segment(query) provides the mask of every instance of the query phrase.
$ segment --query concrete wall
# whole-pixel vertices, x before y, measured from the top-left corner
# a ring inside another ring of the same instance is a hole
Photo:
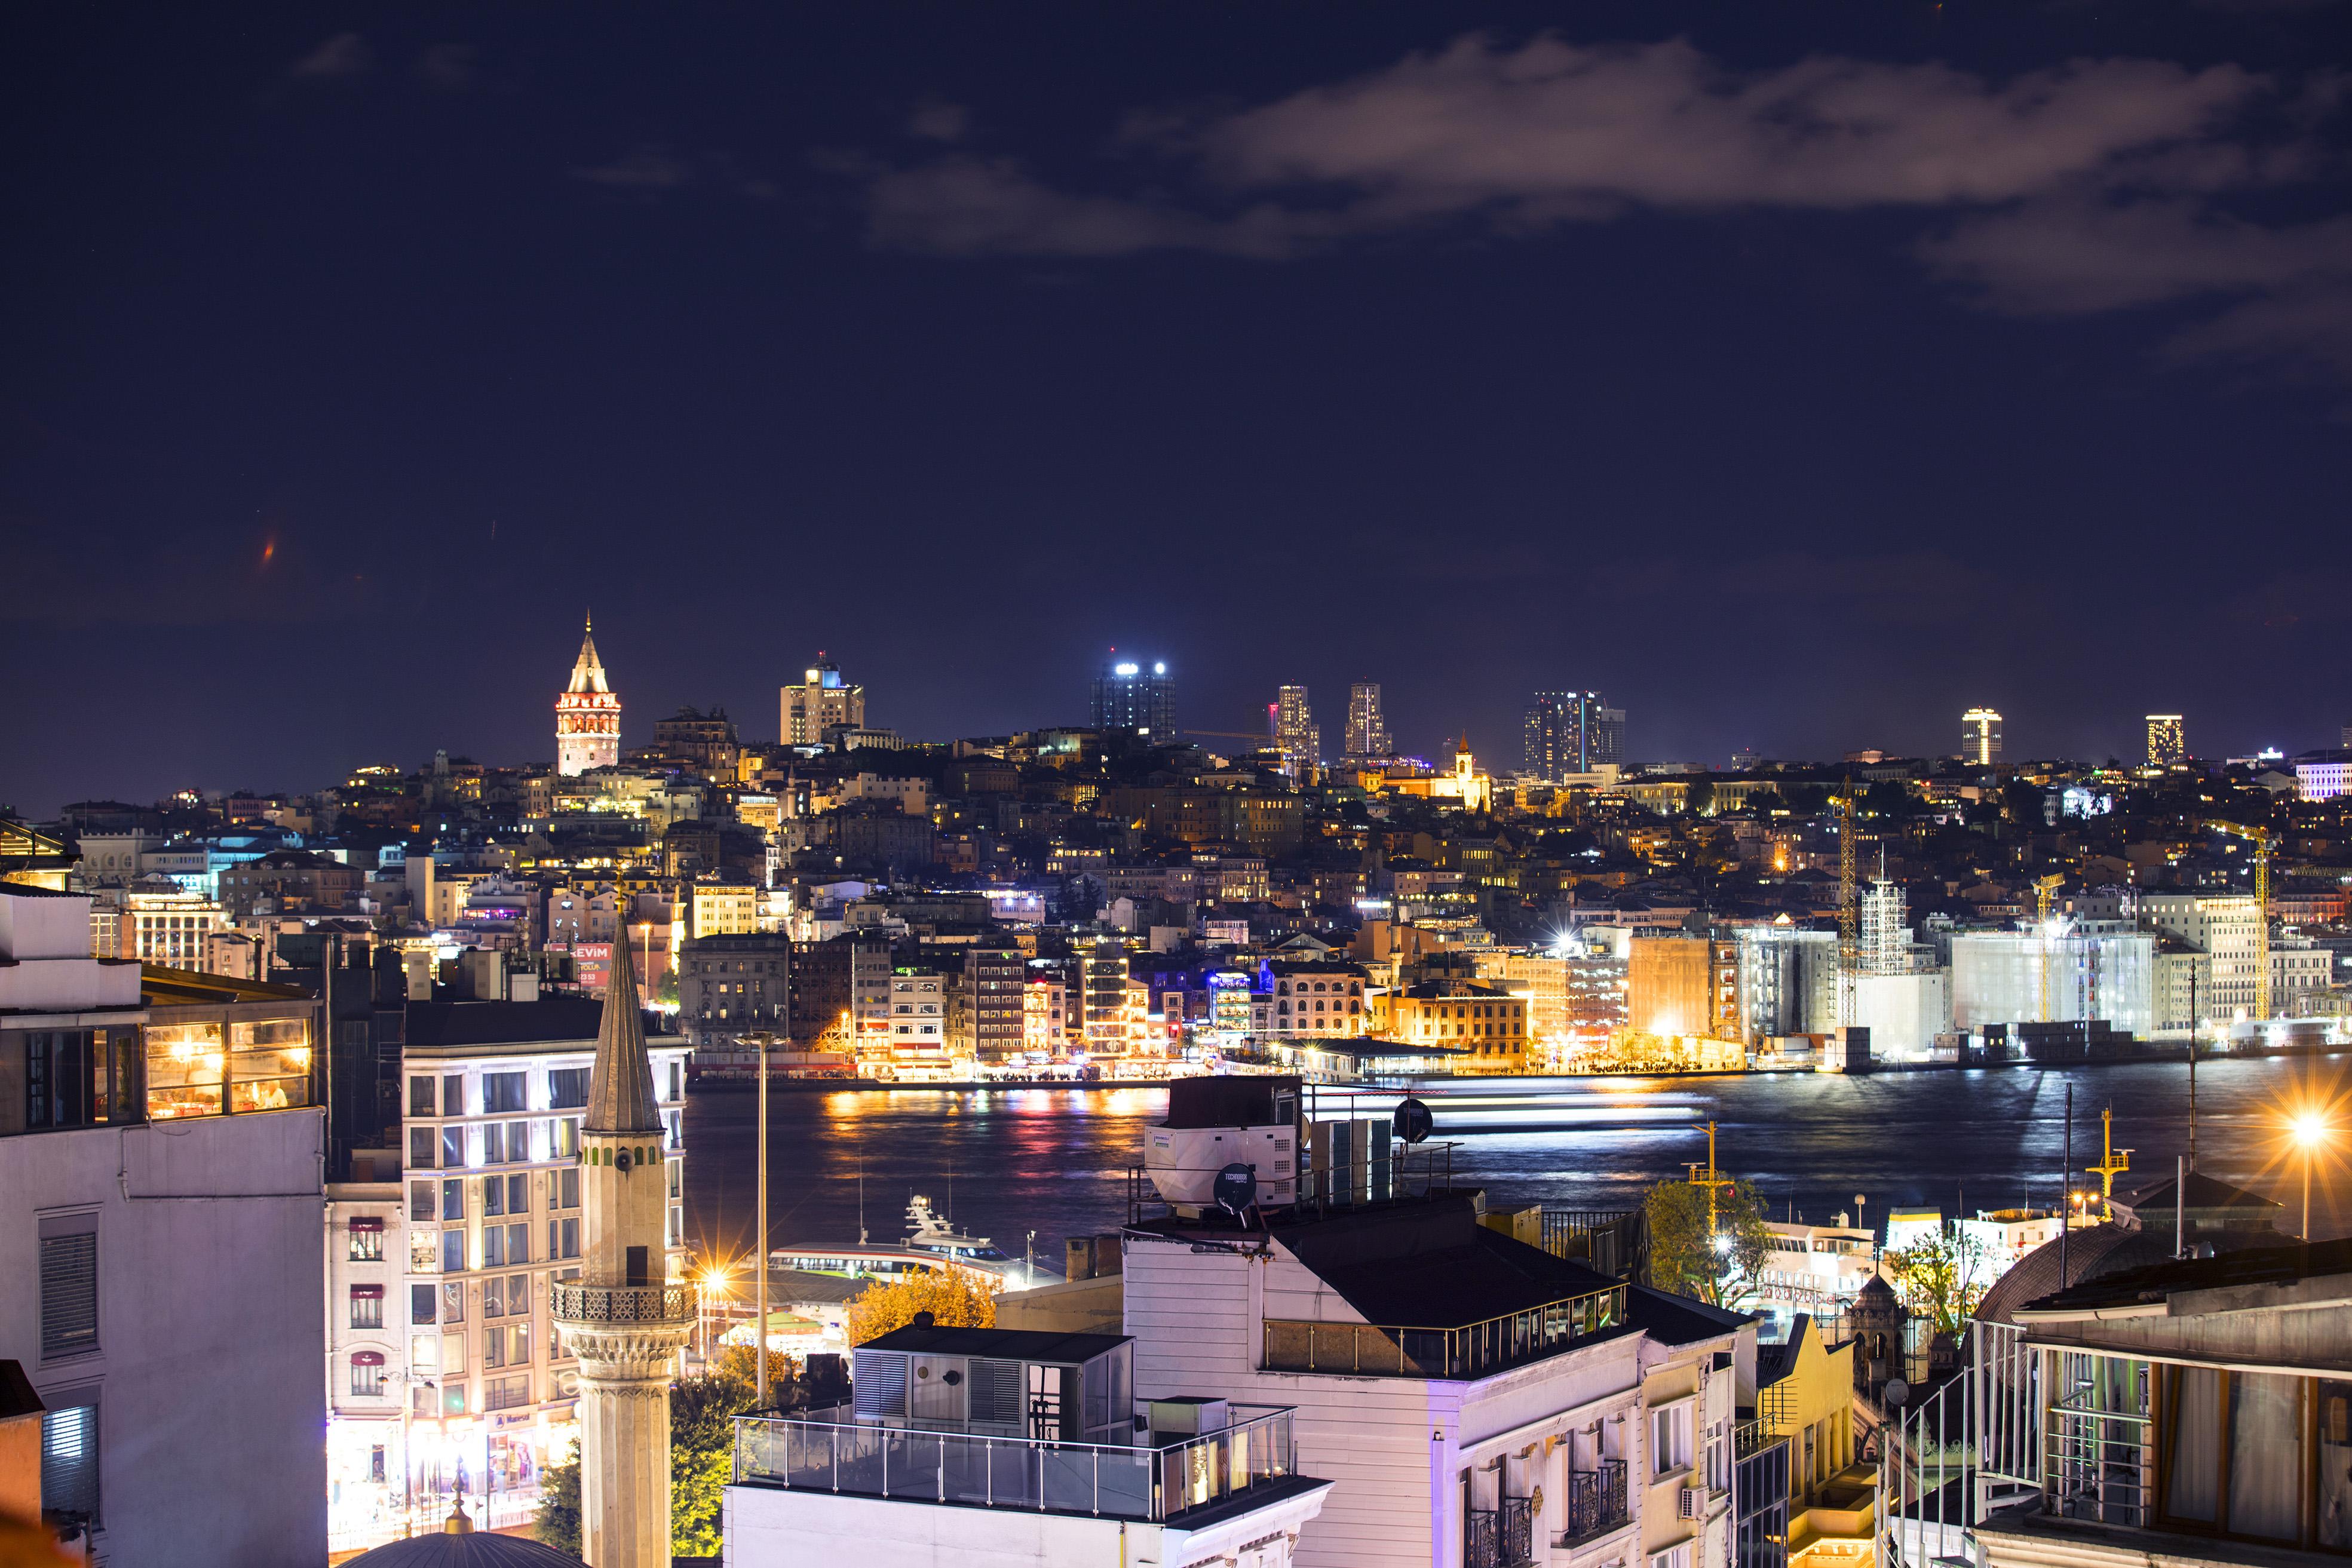
[[[101,1527],[94,1541],[97,1561],[136,1568],[271,1568],[326,1562],[326,1518],[321,1261],[323,1113],[307,1110],[0,1137],[0,1358],[16,1358],[52,1406],[95,1387],[100,1414]],[[94,1215],[99,1271],[99,1350],[70,1359],[43,1363],[39,1337],[39,1238],[44,1218],[70,1222]]]

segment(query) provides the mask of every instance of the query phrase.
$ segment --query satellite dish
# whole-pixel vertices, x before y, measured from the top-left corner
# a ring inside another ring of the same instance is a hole
[[[1247,1164],[1236,1162],[1223,1166],[1213,1180],[1213,1197],[1218,1206],[1237,1218],[1255,1202],[1256,1180],[1254,1169]]]
[[[1907,1400],[1910,1389],[1906,1380],[1897,1376],[1889,1380],[1884,1387],[1884,1402],[1889,1406],[1901,1406]]]
[[[1392,1116],[1392,1126],[1396,1136],[1408,1145],[1417,1145],[1426,1140],[1433,1131],[1433,1114],[1426,1103],[1418,1098],[1407,1097],[1397,1105]]]

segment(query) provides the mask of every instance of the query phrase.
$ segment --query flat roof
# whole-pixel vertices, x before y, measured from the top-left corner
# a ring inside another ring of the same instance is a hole
[[[908,1325],[887,1333],[855,1348],[920,1354],[961,1355],[1063,1364],[1079,1364],[1131,1342],[1130,1336],[994,1328]]]

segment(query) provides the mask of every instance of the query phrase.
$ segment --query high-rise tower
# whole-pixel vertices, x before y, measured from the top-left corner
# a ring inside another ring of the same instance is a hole
[[[1118,658],[1114,648],[1112,658],[1105,663],[1092,686],[1091,727],[1101,731],[1124,731],[1174,740],[1172,683],[1165,662]]]
[[[1983,767],[1998,766],[2003,758],[2002,715],[1988,707],[1975,707],[1964,713],[1961,760],[1969,765]]]
[[[861,727],[866,724],[866,695],[862,684],[845,683],[838,667],[820,652],[816,663],[805,668],[803,684],[783,685],[780,690],[780,738],[783,745],[814,745],[823,741],[826,729],[838,727]]]
[[[1278,688],[1278,700],[1272,709],[1274,742],[1281,756],[1283,770],[1293,779],[1307,780],[1321,767],[1320,733],[1313,719],[1306,685],[1285,685]]]
[[[2168,767],[2187,760],[2183,716],[2178,714],[2152,715],[2146,716],[2147,731],[2147,762],[2150,767]]]
[[[1622,764],[1624,710],[1608,707],[1597,692],[1536,692],[1522,722],[1525,770],[1540,779],[1556,782],[1570,775],[1590,772],[1604,764]]]
[[[593,640],[593,617],[588,622],[570,684],[556,702],[558,754],[556,769],[560,775],[575,776],[590,768],[618,766],[621,704],[609,685]]]
[[[1378,683],[1356,683],[1351,685],[1347,727],[1345,755],[1353,759],[1384,758],[1391,754],[1389,735],[1382,710],[1381,689]]]
[[[581,1137],[584,1245],[581,1277],[551,1286],[552,1315],[579,1366],[583,1557],[597,1568],[667,1568],[671,1559],[669,1384],[673,1366],[697,1320],[694,1287],[666,1281],[667,1195],[664,1126],[643,1029],[633,963],[625,944],[617,951],[602,1017]]]

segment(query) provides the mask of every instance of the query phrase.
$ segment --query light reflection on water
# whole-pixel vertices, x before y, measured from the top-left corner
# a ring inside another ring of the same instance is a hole
[[[2075,1084],[2074,1170],[2096,1159],[2100,1109],[2113,1103],[2118,1145],[2132,1146],[2134,1173],[2168,1171],[2186,1141],[2186,1070],[2177,1061],[2062,1071],[2016,1069],[1872,1075],[1759,1075],[1679,1079],[1490,1081],[1432,1098],[1441,1139],[1457,1139],[1456,1171],[1487,1186],[1493,1200],[1604,1208],[1630,1207],[1648,1186],[1706,1157],[1706,1122],[1716,1120],[1721,1164],[1757,1184],[1773,1214],[1824,1220],[1862,1194],[1867,1220],[1903,1205],[1980,1207],[2050,1200],[2059,1182],[2066,1082]],[[917,1191],[1016,1257],[1034,1228],[1041,1260],[1059,1269],[1065,1238],[1117,1228],[1143,1125],[1161,1113],[1164,1092],[1139,1087],[1088,1091],[1023,1086],[1001,1091],[779,1092],[771,1098],[772,1232],[778,1243],[855,1239],[858,1229],[858,1172],[864,1170],[866,1227],[877,1242],[899,1239],[908,1195]],[[2300,1165],[2280,1159],[2271,1132],[2284,1100],[2340,1090],[2344,1059],[2210,1061],[2199,1068],[2200,1168],[2299,1207]],[[690,1098],[687,1112],[688,1234],[731,1255],[748,1248],[751,1230],[754,1103],[748,1092],[708,1092]],[[2341,1169],[2323,1165],[2314,1186],[2315,1232],[2341,1235],[2336,1205],[2347,1197]],[[1348,1095],[1354,1114],[1387,1114],[1396,1094]],[[1344,1097],[1328,1090],[1318,1096],[1325,1114],[1339,1113]]]

